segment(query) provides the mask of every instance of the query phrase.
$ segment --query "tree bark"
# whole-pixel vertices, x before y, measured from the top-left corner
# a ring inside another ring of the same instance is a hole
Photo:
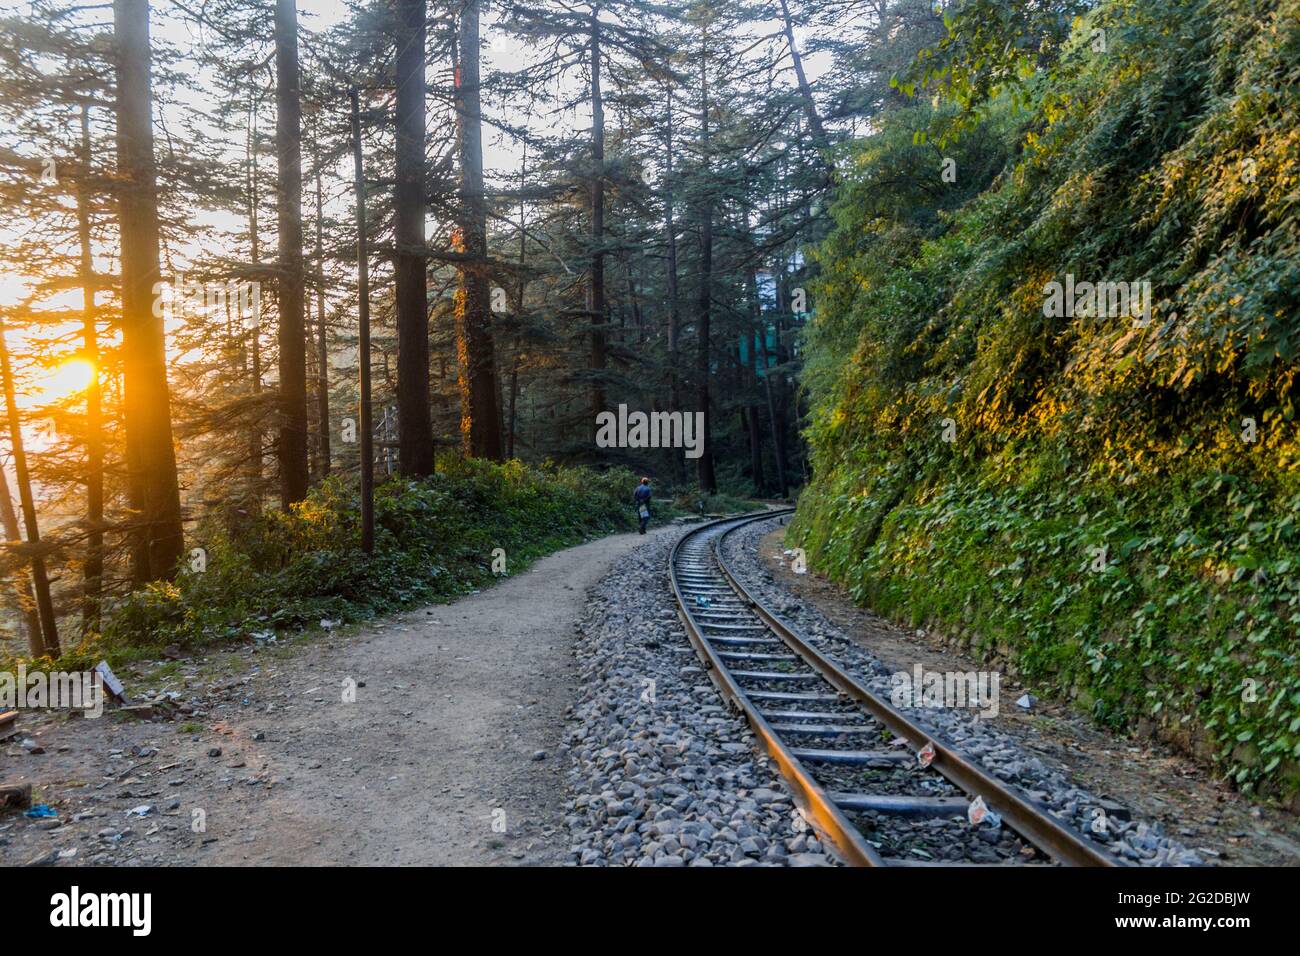
[[[506,459],[515,459],[521,339],[519,328],[522,319],[526,298],[527,281],[524,270],[527,259],[527,225],[525,204],[521,198],[519,209],[520,214],[519,229],[519,272],[516,290],[515,313],[516,330],[514,336],[509,391]],[[527,155],[525,146],[520,171],[520,184],[521,196],[527,180]]]
[[[824,148],[828,143],[826,133],[820,117],[804,70],[802,58],[794,37],[792,20],[787,0],[780,0],[784,31],[791,55],[799,91],[809,125],[818,146]]]
[[[14,575],[13,586],[18,598],[18,614],[17,625],[19,639],[28,643],[29,648],[35,653],[42,638],[30,576],[19,572]],[[0,465],[0,525],[8,542],[21,543],[21,534],[9,491],[5,469]]]
[[[147,0],[114,0],[114,34],[116,47],[118,192],[121,241],[120,253],[124,411],[130,498],[140,511],[133,550],[134,578],[139,586],[156,579],[169,579],[175,575],[184,545],[175,454],[171,425],[165,337],[162,316],[154,313],[155,287],[160,279],[156,173],[153,149],[149,12]]]
[[[246,187],[248,223],[250,242],[250,260],[255,268],[261,263],[260,246],[258,196],[259,183],[257,113],[256,97],[250,97],[247,152],[249,165]],[[263,429],[255,415],[249,438],[247,469],[249,503],[260,513],[262,502]],[[260,342],[262,313],[260,293],[255,299],[254,312],[250,317],[239,316],[248,333],[249,370],[251,391],[254,396],[261,395],[262,371]]]
[[[21,423],[15,395],[15,389],[2,320],[0,320],[0,375],[2,379],[20,502],[27,534],[27,543],[33,550],[30,562],[39,628],[31,637],[30,648],[34,657],[46,656],[59,657],[60,649],[56,620],[44,560],[39,549],[40,536],[21,429]]]
[[[761,320],[761,307],[758,333],[760,342],[766,400],[768,405],[769,417],[778,482],[782,499],[789,497],[788,479],[786,472],[784,446],[782,438],[782,418],[778,413],[778,407],[772,383],[773,373],[767,341],[766,323]],[[781,282],[778,278],[777,283],[778,310],[782,296]]]
[[[711,494],[717,492],[711,441],[710,350],[712,285],[713,227],[713,203],[706,184],[699,211],[700,257],[700,276],[697,309],[697,352],[696,356],[697,400],[702,417],[702,452],[697,463],[698,482],[702,493]],[[701,153],[707,165],[710,154],[708,61],[707,34],[701,61]]]
[[[593,167],[590,189],[591,244],[587,304],[588,317],[591,324],[591,343],[589,365],[592,375],[591,397],[592,409],[591,429],[594,436],[596,416],[605,411],[606,399],[603,374],[606,364],[606,300],[604,276],[604,170],[605,156],[603,99],[601,81],[601,36],[598,5],[592,9],[590,16],[590,95],[592,114],[592,151]]]
[[[425,174],[426,87],[425,76],[425,0],[397,0],[396,113],[396,141],[394,198],[395,274],[394,278],[398,349],[397,388],[399,461],[400,473],[413,478],[430,475],[436,470],[429,402],[429,358],[426,262],[424,257],[426,205]]]
[[[77,205],[80,270],[83,298],[83,356],[92,368],[92,378],[86,390],[86,481],[87,493],[86,514],[87,534],[83,573],[83,634],[96,630],[100,620],[104,563],[104,460],[100,363],[96,322],[95,287],[87,179],[91,168],[91,148],[88,105],[83,104],[81,112],[81,152],[82,174],[77,191]]]
[[[373,422],[371,402],[371,349],[369,303],[369,263],[367,241],[366,191],[359,114],[359,94],[354,85],[349,90],[351,133],[354,170],[355,210],[357,238],[358,298],[358,335],[360,479],[361,501],[361,546],[364,553],[371,554],[374,549],[374,520],[373,487],[374,475]]]
[[[313,134],[313,152],[315,179],[316,225],[315,246],[315,258],[317,274],[316,302],[317,310],[317,376],[316,389],[318,433],[319,476],[323,479],[329,475],[331,468],[331,446],[329,400],[329,364],[324,290],[323,219],[323,204],[321,166],[319,144]]]
[[[301,101],[298,54],[296,0],[275,0],[275,18],[277,195],[278,227],[278,329],[279,407],[280,415],[278,449],[281,506],[286,510],[306,497],[309,485],[307,442],[306,361],[304,299],[303,232],[301,213],[302,174],[301,151]]]
[[[458,217],[459,246],[466,256],[459,269],[460,282],[455,301],[455,320],[459,365],[459,388],[461,399],[461,427],[464,452],[469,456],[499,460],[503,457],[500,400],[490,302],[482,149],[480,73],[479,0],[465,0],[461,6],[458,39],[459,60],[455,84],[456,117],[460,165]]]
[[[767,490],[763,464],[761,425],[759,405],[754,399],[758,386],[760,362],[759,337],[763,335],[761,309],[756,275],[751,268],[746,273],[746,289],[752,326],[747,334],[749,357],[748,363],[742,363],[742,383],[744,390],[751,398],[747,411],[747,421],[751,458],[751,472],[756,494],[762,495]]]
[[[667,92],[666,117],[666,153],[665,176],[663,189],[667,246],[666,279],[669,302],[667,336],[667,352],[669,371],[669,411],[681,411],[679,363],[679,335],[681,324],[679,301],[678,257],[673,187],[674,155],[673,97],[671,86]],[[675,448],[670,451],[675,482],[683,483],[686,477],[683,449]]]

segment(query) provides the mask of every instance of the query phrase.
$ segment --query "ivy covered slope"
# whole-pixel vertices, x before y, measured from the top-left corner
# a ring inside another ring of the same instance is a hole
[[[1300,318],[1300,3],[1296,0],[1159,0],[1104,4],[1076,24],[1052,68],[988,101],[980,122],[941,148],[917,135],[962,114],[963,102],[897,111],[845,161],[835,232],[819,251],[823,274],[807,354],[816,478],[801,498],[789,542],[806,547],[813,565],[848,584],[856,599],[911,623],[929,623],[1040,686],[1068,695],[1105,725],[1158,731],[1216,764],[1243,788],[1300,801],[1300,456],[1295,409]],[[1151,282],[1153,310],[1149,320],[1045,316],[1045,286],[1069,274],[1077,281]],[[956,182],[942,181],[942,158],[955,159]]]
[[[273,510],[257,516],[233,514],[213,518],[186,546],[204,549],[205,567],[194,561],[173,583],[157,583],[120,601],[106,616],[103,635],[92,635],[65,656],[68,664],[92,664],[103,655],[112,660],[153,654],[167,644],[195,647],[317,626],[322,619],[347,621],[468,592],[492,581],[494,549],[503,549],[506,574],[518,573],[540,556],[598,535],[636,527],[629,496],[636,480],[630,472],[532,466],[447,456],[439,461],[437,475],[420,481],[393,479],[376,489],[376,548],[370,559],[359,551],[359,498],[339,479],[328,479],[288,514]]]

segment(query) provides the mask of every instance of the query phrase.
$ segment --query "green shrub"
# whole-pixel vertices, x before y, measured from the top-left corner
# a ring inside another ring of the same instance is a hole
[[[158,582],[115,602],[105,613],[103,630],[64,654],[63,667],[86,666],[106,656],[110,661],[155,654],[166,645],[194,648],[315,627],[323,620],[347,622],[469,592],[493,581],[492,549],[504,549],[509,574],[519,573],[540,556],[599,535],[636,527],[630,496],[635,478],[628,472],[490,462],[441,457],[436,475],[424,481],[391,480],[377,487],[375,504],[376,544],[372,557],[359,550],[359,496],[337,476],[324,482],[290,512],[268,511],[254,516],[232,513],[211,516],[191,537],[187,547],[205,549],[206,569],[183,571],[173,583]]]

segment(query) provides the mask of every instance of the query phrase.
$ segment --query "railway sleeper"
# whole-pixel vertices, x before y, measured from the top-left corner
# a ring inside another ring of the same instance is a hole
[[[842,809],[863,812],[871,811],[886,814],[915,817],[937,817],[966,816],[970,802],[966,797],[909,796],[900,795],[830,792],[828,798]]]
[[[798,759],[805,762],[864,766],[870,768],[883,769],[914,764],[915,758],[910,752],[882,751],[831,750],[808,748],[792,748],[791,752]]]

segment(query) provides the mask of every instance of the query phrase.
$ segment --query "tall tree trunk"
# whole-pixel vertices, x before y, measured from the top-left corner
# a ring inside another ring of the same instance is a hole
[[[250,260],[256,271],[261,261],[260,246],[258,194],[259,187],[257,112],[257,100],[250,96],[247,143],[248,173],[246,188],[248,225],[250,238]],[[260,512],[262,501],[263,432],[260,422],[259,413],[255,415],[248,439],[249,443],[247,462],[249,503]],[[262,390],[261,333],[262,308],[260,293],[254,300],[254,313],[248,317],[240,316],[248,334],[249,371],[251,392],[255,396],[260,395]]]
[[[596,427],[595,419],[606,407],[604,375],[606,364],[606,300],[604,276],[604,167],[605,159],[603,99],[601,83],[601,36],[598,5],[590,12],[590,42],[589,46],[590,94],[592,114],[592,146],[593,168],[590,189],[591,244],[587,304],[588,317],[591,324],[591,343],[589,365],[592,372],[592,435]]]
[[[664,197],[667,246],[666,278],[669,301],[667,337],[667,354],[669,370],[669,412],[681,411],[679,364],[679,334],[681,323],[679,303],[678,256],[673,188],[674,156],[673,96],[671,86],[667,92],[666,127],[666,159],[663,191]],[[683,484],[686,476],[683,449],[675,448],[670,451],[673,467],[674,482]]]
[[[696,357],[697,399],[703,422],[702,435],[702,453],[697,462],[698,481],[702,494],[716,493],[716,479],[712,452],[710,374],[711,357],[710,352],[713,237],[713,202],[706,183],[699,212],[700,248],[700,274],[697,315],[697,353]],[[707,166],[710,155],[708,58],[707,36],[706,32],[701,65],[701,152]]]
[[[81,151],[82,173],[77,192],[78,233],[80,252],[80,277],[83,295],[83,349],[85,358],[92,368],[92,377],[86,391],[86,471],[87,493],[86,514],[87,534],[83,573],[83,634],[99,628],[104,564],[104,461],[100,359],[97,336],[94,273],[89,205],[89,178],[91,167],[91,147],[88,105],[83,104],[81,112]]]
[[[524,270],[527,259],[527,225],[525,204],[521,197],[519,209],[520,213],[519,230],[519,270],[516,288],[515,315],[516,328],[513,344],[509,391],[506,459],[514,459],[516,440],[521,338],[519,325],[522,321],[526,298],[527,280]],[[526,146],[521,160],[520,183],[521,196],[527,181]]]
[[[397,0],[396,127],[394,236],[397,247],[394,278],[398,349],[397,385],[399,465],[402,474],[413,477],[429,476],[436,470],[429,402],[429,356],[425,245],[426,192],[425,175],[426,84],[425,79],[425,0]]]
[[[154,313],[155,286],[160,280],[156,174],[153,147],[148,0],[114,0],[114,33],[116,49],[118,191],[121,240],[120,255],[125,426],[130,497],[139,510],[134,556],[134,579],[139,586],[156,579],[169,579],[175,575],[184,545],[175,454],[171,425],[165,337],[162,317]]]
[[[357,262],[358,274],[358,328],[360,481],[361,499],[361,548],[367,555],[374,552],[374,521],[373,488],[374,473],[373,420],[371,401],[371,353],[369,299],[369,264],[367,242],[366,194],[359,114],[359,96],[356,86],[349,88],[351,134],[354,169],[354,187],[356,199]]]
[[[755,493],[762,496],[766,491],[766,484],[763,465],[760,411],[758,405],[751,403],[747,408],[747,420],[751,459],[751,475]]]
[[[482,159],[479,20],[479,0],[464,0],[460,10],[458,44],[459,60],[455,84],[456,116],[460,165],[458,217],[459,247],[466,257],[460,265],[460,282],[455,301],[455,322],[459,359],[459,389],[461,397],[461,429],[465,455],[498,460],[502,458],[501,412],[492,324],[487,256],[486,215]]]
[[[323,204],[321,166],[318,141],[313,133],[313,154],[315,178],[316,225],[315,241],[317,328],[316,356],[317,375],[316,388],[318,435],[319,474],[322,479],[329,475],[331,468],[331,447],[329,401],[329,363],[325,307],[323,239]]]
[[[15,573],[13,584],[17,597],[18,618],[17,623],[19,640],[26,641],[34,654],[42,639],[30,577],[20,571]],[[8,485],[5,469],[0,465],[0,529],[4,530],[5,540],[14,543],[21,543],[21,536]]]
[[[0,369],[10,432],[10,437],[21,506],[27,533],[27,544],[33,549],[30,561],[39,628],[30,638],[30,646],[33,656],[59,657],[60,649],[56,620],[44,560],[40,550],[40,536],[24,446],[12,372],[5,336],[3,320],[0,320]]]
[[[780,0],[784,30],[792,60],[800,95],[808,122],[817,146],[824,148],[828,143],[826,133],[817,109],[805,72],[801,55],[794,36],[792,19],[787,0]]]
[[[303,235],[301,212],[302,174],[301,151],[301,104],[295,0],[275,0],[276,121],[278,242],[278,306],[279,426],[278,449],[281,506],[285,509],[306,497],[309,485],[307,442],[306,361],[304,300]]]
[[[762,495],[766,490],[766,484],[763,465],[761,427],[759,407],[753,396],[757,393],[760,362],[759,351],[760,347],[759,336],[763,334],[762,329],[761,303],[758,292],[757,277],[751,268],[746,273],[746,290],[751,320],[751,331],[747,333],[749,360],[742,369],[744,391],[750,396],[747,421],[751,458],[751,472],[756,494]]]
[[[789,497],[789,489],[786,471],[782,423],[772,382],[773,372],[767,341],[767,332],[766,323],[762,319],[760,306],[758,335],[760,344],[765,392],[773,443],[773,448],[780,494],[783,499]],[[777,284],[778,308],[780,308],[781,286],[779,278]]]

